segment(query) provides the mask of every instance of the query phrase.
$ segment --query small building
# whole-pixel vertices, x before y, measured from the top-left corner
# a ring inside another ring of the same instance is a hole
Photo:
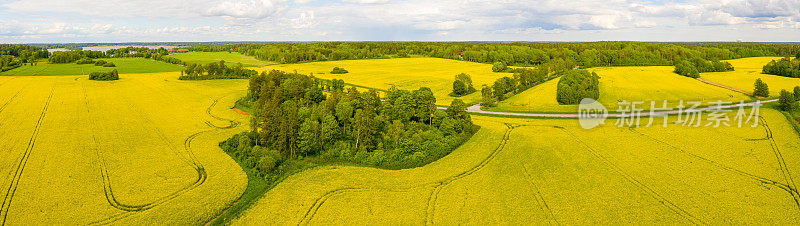
[[[187,49],[179,49],[175,52],[182,53],[186,53],[191,52]]]
[[[130,49],[129,54],[136,54],[139,53],[135,50],[131,50]]]

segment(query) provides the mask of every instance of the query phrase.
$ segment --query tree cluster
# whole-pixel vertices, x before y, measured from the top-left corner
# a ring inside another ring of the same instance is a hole
[[[204,65],[202,64],[194,64],[187,66],[185,70],[182,71],[182,75],[178,78],[181,80],[198,80],[221,79],[245,79],[258,74],[257,71],[249,69],[244,69],[241,63],[237,63],[235,67],[228,67],[223,59],[222,61],[209,63]]]
[[[349,72],[343,68],[338,67],[334,67],[330,73],[333,74],[345,74]]]
[[[466,105],[458,99],[446,110],[436,110],[436,100],[429,88],[408,91],[392,88],[383,101],[376,91],[360,92],[354,87],[344,92],[336,88],[326,96],[320,81],[304,75],[270,71],[251,77],[246,101],[253,102],[254,110],[251,125],[252,130],[245,135],[248,140],[226,142],[223,146],[249,156],[253,165],[267,171],[284,160],[313,156],[319,156],[329,160],[347,161],[386,167],[403,167],[424,164],[449,153],[472,135],[476,129],[466,111]]]
[[[476,91],[472,83],[472,80],[470,75],[465,73],[461,73],[456,75],[453,83],[453,89],[451,95],[452,96],[458,97],[470,94]]]
[[[587,98],[591,98],[597,100],[599,97],[599,77],[596,73],[583,70],[572,70],[564,73],[559,81],[557,85],[557,95],[556,97],[559,104],[566,105],[572,105],[579,104],[582,99]]]
[[[800,87],[795,87],[794,92],[794,93],[788,91],[784,89],[780,92],[778,103],[780,109],[786,111],[790,111],[794,110],[798,108],[798,101],[800,101],[800,91]]]
[[[765,65],[762,69],[762,73],[795,78],[800,78],[800,58],[796,58],[792,60],[787,57],[776,61],[774,60]]]
[[[18,45],[0,44],[0,72],[8,71],[21,66],[25,64],[29,64],[34,65],[40,59],[49,57],[50,53],[45,49],[37,47],[25,45]]]
[[[117,70],[115,68],[114,70],[107,72],[93,72],[89,74],[89,79],[91,80],[106,81],[117,80],[119,79],[119,75]]]
[[[753,95],[759,97],[769,97],[769,90],[768,85],[759,78],[755,81],[754,86],[754,90]]]
[[[730,71],[734,70],[733,66],[730,63],[717,60],[710,61],[699,58],[694,58],[690,60],[678,60],[675,64],[675,68],[674,72],[680,75],[693,78],[699,78],[699,73],[712,72],[719,72]]]
[[[501,101],[509,98],[532,87],[558,76],[563,72],[575,69],[577,65],[574,61],[570,60],[557,59],[552,61],[542,64],[532,69],[523,68],[514,70],[513,77],[503,77],[498,79],[490,86],[483,86],[481,90],[482,96],[482,102],[484,106],[493,106],[497,101]]]

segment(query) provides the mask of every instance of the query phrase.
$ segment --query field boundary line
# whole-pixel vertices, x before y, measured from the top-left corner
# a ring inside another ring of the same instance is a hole
[[[55,87],[53,87],[42,110],[39,118],[29,141],[26,149],[21,158],[19,159],[16,170],[7,190],[6,194],[1,207],[0,208],[0,214],[2,214],[2,222],[0,225],[5,225],[7,218],[8,213],[10,206],[23,174],[25,167],[30,156],[35,146],[35,142],[40,130],[43,121],[45,117],[55,91]]]

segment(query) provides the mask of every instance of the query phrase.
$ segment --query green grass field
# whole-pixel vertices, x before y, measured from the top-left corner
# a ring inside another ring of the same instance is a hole
[[[109,82],[92,81],[83,76],[13,76],[0,76],[0,138],[0,171],[3,175],[2,186],[4,222],[9,225],[36,224],[90,224],[94,223],[145,224],[157,222],[165,224],[201,224],[211,219],[239,197],[247,185],[247,179],[241,168],[217,146],[220,141],[246,129],[247,118],[228,109],[245,92],[247,80],[223,80],[186,82],[177,80],[178,72],[142,74],[120,74],[120,80]],[[230,123],[228,119],[241,122],[236,128],[224,129]]]
[[[449,105],[454,98],[448,95],[452,90],[452,85],[455,75],[461,73],[466,73],[471,75],[474,87],[479,90],[483,84],[492,85],[497,78],[513,75],[509,73],[495,73],[491,71],[492,65],[453,60],[434,58],[396,58],[390,59],[356,60],[316,62],[311,63],[271,65],[267,68],[291,72],[296,71],[305,74],[313,73],[315,77],[326,79],[342,79],[347,83],[381,89],[387,89],[394,85],[401,89],[412,90],[421,87],[428,87],[432,89],[439,105]],[[459,98],[468,103],[480,101],[480,92],[476,92]],[[346,74],[329,74],[334,67],[342,67],[350,72]]]
[[[106,72],[115,69],[121,74],[134,73],[174,72],[183,70],[182,66],[141,58],[107,58],[102,60],[113,62],[117,67],[110,67],[94,66],[94,64],[77,64],[73,63],[59,64],[51,64],[47,62],[41,62],[34,66],[27,65],[8,71],[0,73],[0,76],[44,76],[67,75],[87,75],[92,72]]]
[[[242,63],[246,67],[260,67],[268,65],[273,64],[273,63],[258,60],[253,57],[234,52],[231,53],[227,52],[192,52],[188,53],[178,53],[169,55],[169,57],[173,57],[181,60],[189,64],[205,64],[213,62],[219,62],[221,59],[232,65],[238,63]]]
[[[792,194],[781,187],[791,183],[800,168],[800,154],[793,151],[800,146],[800,141],[783,116],[775,110],[762,110],[763,124],[754,128],[691,128],[672,125],[668,128],[654,127],[633,129],[604,126],[585,131],[573,120],[517,119],[477,116],[472,117],[482,128],[474,137],[454,152],[440,160],[420,168],[393,171],[369,168],[334,166],[317,168],[291,176],[268,193],[234,223],[251,225],[266,222],[277,224],[446,224],[562,224],[624,224],[632,222],[648,224],[797,224],[800,220],[799,211]],[[791,172],[794,177],[784,177],[784,172]],[[780,167],[779,162],[786,162],[787,168]]]
[[[735,71],[724,72],[702,73],[701,78],[718,83],[751,92],[754,90],[754,84],[756,79],[761,78],[769,87],[771,97],[778,97],[781,89],[785,89],[791,92],[795,86],[800,86],[800,78],[794,78],[771,75],[761,73],[763,66],[772,60],[780,59],[780,57],[755,57],[753,58],[748,58],[732,60],[728,60],[734,67]]]
[[[600,77],[600,96],[599,101],[607,107],[609,111],[617,111],[619,107],[618,102],[623,101],[644,101],[646,106],[639,106],[645,109],[650,109],[650,101],[657,101],[656,107],[661,107],[662,100],[667,100],[670,107],[677,106],[680,100],[689,101],[701,101],[707,106],[707,102],[719,100],[733,102],[751,99],[743,94],[703,83],[694,79],[674,74],[672,66],[649,66],[647,67],[605,67],[588,69],[597,73]],[[489,110],[496,111],[521,112],[577,112],[577,105],[559,105],[556,99],[556,94],[558,79],[554,79],[525,91],[501,102]]]

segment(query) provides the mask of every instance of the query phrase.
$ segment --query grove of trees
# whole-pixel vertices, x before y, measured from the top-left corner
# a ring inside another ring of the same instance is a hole
[[[104,81],[117,80],[119,79],[119,75],[117,70],[115,69],[109,72],[93,72],[89,74],[89,79],[92,80]]]
[[[579,104],[582,99],[587,98],[591,98],[597,100],[599,97],[599,77],[596,73],[583,70],[572,70],[564,73],[558,82],[557,87],[557,100],[559,104],[566,105],[572,105]]]
[[[452,96],[458,97],[470,94],[476,91],[472,83],[472,80],[470,75],[465,73],[461,73],[456,75],[453,83],[453,89],[451,95]]]
[[[787,57],[776,61],[774,60],[763,66],[762,73],[795,78],[800,78],[800,58],[790,59]]]
[[[390,89],[385,99],[381,100],[376,91],[360,92],[353,87],[347,90],[333,89],[326,97],[321,81],[308,76],[277,71],[269,71],[250,77],[249,93],[243,100],[254,105],[250,131],[236,136],[221,144],[224,149],[266,174],[286,161],[293,161],[314,156],[330,161],[343,161],[392,168],[401,168],[417,166],[437,159],[449,153],[470,137],[477,129],[466,110],[466,104],[456,99],[447,110],[436,110],[436,100],[429,88],[422,88],[412,91]]]

